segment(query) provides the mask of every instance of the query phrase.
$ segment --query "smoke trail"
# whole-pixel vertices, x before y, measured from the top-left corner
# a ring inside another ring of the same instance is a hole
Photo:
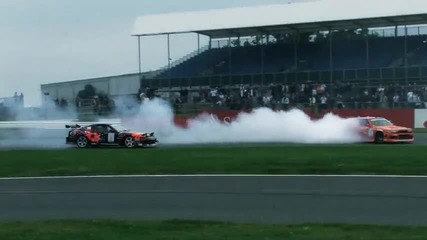
[[[70,106],[69,108],[58,108],[54,101],[47,98],[43,105],[37,110],[26,109],[22,107],[16,107],[10,109],[14,116],[16,121],[4,121],[0,122],[0,149],[61,149],[69,147],[65,143],[65,138],[68,134],[68,131],[65,127],[66,124],[70,124],[78,122],[78,113],[76,109]]]
[[[298,110],[275,112],[266,108],[257,109],[250,113],[241,113],[232,123],[226,124],[210,115],[202,115],[190,121],[187,128],[182,128],[174,124],[174,115],[171,106],[161,99],[145,100],[136,115],[126,126],[138,131],[145,132],[154,131],[162,144],[174,144],[241,143],[348,143],[359,142],[359,136],[354,130],[357,124],[353,120],[340,118],[330,113],[320,120],[314,121],[302,111]],[[34,124],[35,127],[0,129],[0,149],[21,148],[33,148],[37,149],[44,148],[66,148],[65,139],[68,132],[64,125],[71,123],[69,119],[48,122],[44,121],[50,127]],[[69,117],[71,112],[57,112],[53,106],[46,110],[57,117]],[[117,110],[123,113],[130,110],[125,108]],[[110,122],[104,119],[103,123]]]
[[[173,118],[173,112],[169,104],[159,99],[157,99],[143,102],[139,113],[133,122],[129,123],[129,127],[139,131],[155,131],[161,143],[168,144],[224,143],[337,143],[354,143],[360,140],[356,130],[357,122],[350,119],[344,119],[328,113],[324,118],[316,121],[311,120],[304,112],[297,110],[275,112],[267,108],[263,108],[257,109],[250,113],[241,113],[233,122],[226,124],[209,115],[202,115],[190,121],[187,128],[182,128],[174,125]]]

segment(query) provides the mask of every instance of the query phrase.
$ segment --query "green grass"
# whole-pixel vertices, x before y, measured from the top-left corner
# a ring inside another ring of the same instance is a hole
[[[427,150],[425,145],[378,145],[370,144],[348,145],[277,145],[279,144],[247,147],[241,146],[192,147],[172,148],[136,149],[131,150],[123,149],[85,149],[49,150],[24,150],[0,151],[0,176],[42,176],[112,174],[252,174],[410,174],[425,175],[427,171]]]
[[[416,128],[412,130],[415,132],[413,133],[427,133],[427,128]]]
[[[270,225],[236,224],[215,222],[181,221],[152,222],[102,221],[58,221],[13,223],[0,223],[0,240],[55,240],[59,239],[64,240],[117,240],[121,239],[132,240],[146,239],[151,240],[185,240],[210,240],[228,240],[238,240],[242,239],[249,240],[321,240],[325,239],[332,240],[387,240],[416,240],[427,239],[427,227],[409,227],[342,225]]]

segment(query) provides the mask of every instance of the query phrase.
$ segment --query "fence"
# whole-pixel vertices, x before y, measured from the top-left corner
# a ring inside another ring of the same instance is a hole
[[[305,83],[310,82],[331,84],[338,81],[358,84],[375,85],[392,83],[411,84],[415,83],[420,84],[427,84],[427,66],[418,66],[414,67],[377,68],[375,69],[353,69],[330,71],[314,71],[292,72],[271,73],[257,74],[233,75],[218,75],[175,78],[149,79],[141,82],[142,87],[161,88],[196,87],[216,86],[237,85],[267,85],[275,83],[287,84],[294,83]]]

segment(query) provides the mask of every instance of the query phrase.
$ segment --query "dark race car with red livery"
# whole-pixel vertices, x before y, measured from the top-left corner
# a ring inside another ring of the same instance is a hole
[[[117,146],[129,148],[152,146],[157,144],[158,141],[153,132],[151,133],[141,133],[129,130],[119,125],[115,124],[93,124],[88,126],[72,125],[66,125],[65,127],[70,130],[66,139],[66,144],[75,145],[80,148],[85,148],[93,146]]]

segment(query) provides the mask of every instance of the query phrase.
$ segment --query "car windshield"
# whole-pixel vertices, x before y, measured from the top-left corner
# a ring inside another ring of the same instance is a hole
[[[130,130],[120,125],[111,125],[113,128],[120,132],[124,131],[128,131]]]
[[[377,126],[388,126],[392,125],[392,123],[386,119],[375,119],[371,120],[372,125]]]

